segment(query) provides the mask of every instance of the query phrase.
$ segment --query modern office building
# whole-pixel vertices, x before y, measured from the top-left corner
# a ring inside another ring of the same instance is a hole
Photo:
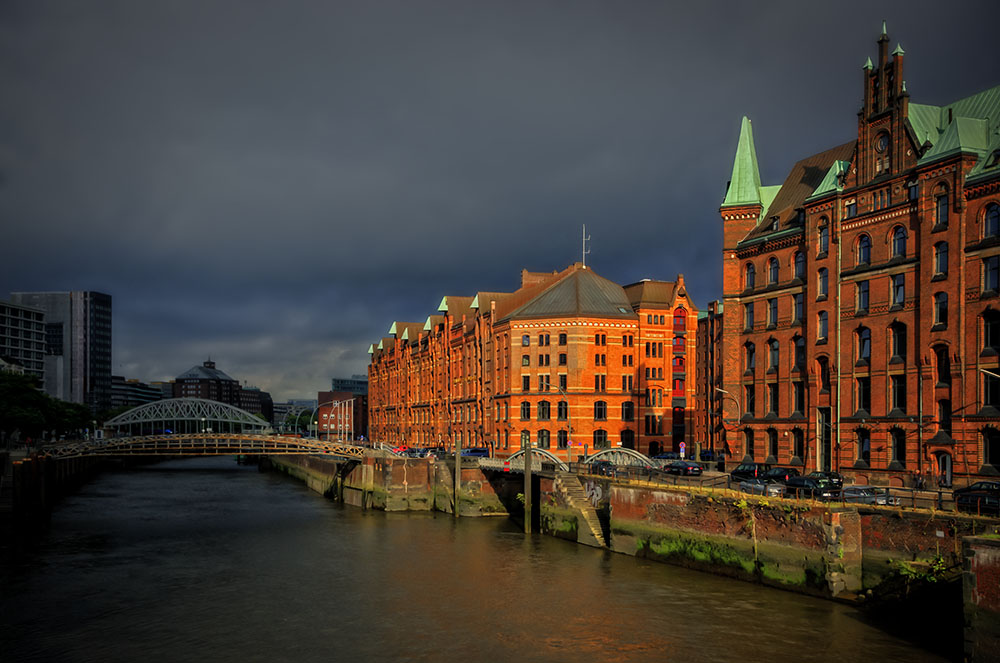
[[[44,389],[49,395],[62,400],[88,405],[94,413],[111,407],[112,323],[112,299],[110,295],[91,291],[73,291],[69,292],[19,292],[10,294],[13,303],[44,311],[46,344]]]
[[[586,452],[620,446],[654,454],[689,443],[694,386],[687,376],[694,354],[694,331],[698,312],[688,297],[682,276],[674,282],[645,280],[623,287],[603,278],[579,262],[558,273],[521,272],[521,287],[512,293],[485,292],[443,298],[436,314],[419,323],[394,322],[388,335],[370,347],[369,388],[369,424],[371,440],[417,446],[491,446],[498,456],[508,456],[527,443],[573,460]]]
[[[22,373],[36,377],[40,384],[44,384],[46,347],[45,338],[45,312],[40,309],[8,302],[0,302],[0,356],[10,368],[4,369],[10,372]]]
[[[705,388],[707,412],[723,412],[725,443],[734,461],[746,459],[843,472],[851,481],[894,486],[911,485],[919,473],[945,485],[1000,473],[1000,86],[958,100],[933,105],[913,102],[904,77],[904,50],[897,45],[890,54],[890,39],[883,28],[874,64],[870,58],[859,71],[861,109],[844,123],[857,129],[851,140],[795,162],[783,183],[768,187],[761,183],[751,123],[744,117],[729,186],[720,210],[723,223],[723,327],[716,368]]]
[[[352,394],[359,395],[368,393],[368,380],[366,376],[362,375],[352,375],[352,378],[332,378],[331,383],[331,392],[348,392]]]
[[[112,375],[112,408],[134,407],[162,399],[162,390],[157,387],[144,383],[136,379],[127,379],[122,376]]]

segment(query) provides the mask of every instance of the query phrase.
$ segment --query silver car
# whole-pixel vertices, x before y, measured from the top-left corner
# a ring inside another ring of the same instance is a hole
[[[898,505],[900,502],[898,497],[893,497],[889,495],[887,490],[876,488],[869,486],[845,486],[842,492],[842,501],[850,503],[872,504],[879,505]]]
[[[741,492],[758,495],[764,495],[774,497],[779,497],[785,495],[785,486],[777,483],[768,483],[760,479],[745,480],[740,482],[739,487]]]

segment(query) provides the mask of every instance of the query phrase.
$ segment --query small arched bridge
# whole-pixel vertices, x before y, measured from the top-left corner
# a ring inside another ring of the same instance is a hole
[[[233,405],[203,399],[180,398],[157,401],[134,408],[106,422],[105,429],[113,434],[106,438],[48,448],[45,452],[52,457],[68,458],[86,456],[200,456],[211,455],[328,454],[347,459],[362,459],[365,448],[340,441],[272,435],[268,422]]]

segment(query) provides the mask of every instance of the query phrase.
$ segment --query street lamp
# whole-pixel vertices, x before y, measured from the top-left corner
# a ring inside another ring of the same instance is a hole
[[[735,404],[737,411],[737,425],[742,418],[742,409],[739,400],[732,394],[728,391],[718,387],[714,387],[715,391],[724,395],[723,398],[729,398]],[[723,424],[725,424],[725,419],[723,413]]]

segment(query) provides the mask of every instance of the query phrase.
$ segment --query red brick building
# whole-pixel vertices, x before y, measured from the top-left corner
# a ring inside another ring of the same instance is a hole
[[[694,384],[688,377],[695,350],[693,337],[698,312],[688,298],[682,275],[674,283],[646,280],[623,287],[603,278],[579,263],[558,273],[522,272],[521,287],[513,293],[479,292],[471,296],[445,296],[437,312],[422,323],[394,322],[388,335],[370,348],[369,385],[369,423],[372,440],[416,446],[489,446],[500,456],[510,455],[526,443],[575,459],[587,451],[622,446],[653,454],[691,443]]]
[[[723,331],[713,383],[704,385],[708,412],[725,412],[724,441],[736,461],[742,458],[840,471],[862,484],[910,485],[918,472],[949,484],[1000,471],[1000,196],[1000,86],[939,107],[912,103],[904,79],[904,52],[898,45],[891,54],[885,30],[877,42],[877,63],[868,60],[861,73],[862,99],[855,139],[797,162],[781,185],[764,187],[760,180],[751,125],[744,117],[732,178],[720,211],[724,227],[723,262]]]
[[[316,425],[319,439],[342,440],[351,440],[368,439],[367,411],[368,407],[368,396],[351,391],[326,391],[317,393]]]

